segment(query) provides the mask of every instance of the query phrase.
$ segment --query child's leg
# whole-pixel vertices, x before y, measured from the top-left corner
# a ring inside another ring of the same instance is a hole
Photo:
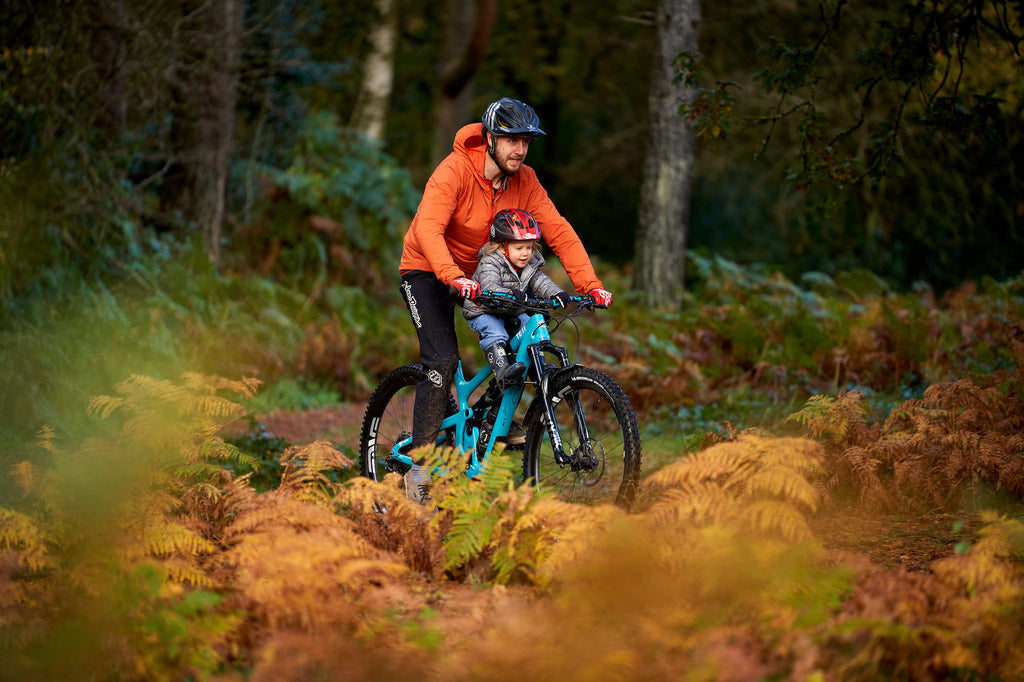
[[[515,361],[508,344],[508,333],[501,318],[487,313],[468,320],[469,327],[481,335],[480,345],[493,371],[499,386],[520,382],[526,370],[526,364]]]
[[[508,340],[508,333],[501,318],[490,314],[484,314],[467,320],[468,326],[480,335],[480,346],[484,351],[493,344]]]

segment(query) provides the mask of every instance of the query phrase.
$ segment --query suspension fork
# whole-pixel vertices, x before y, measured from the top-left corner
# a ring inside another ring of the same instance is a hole
[[[532,366],[535,370],[539,394],[545,411],[546,421],[555,461],[560,467],[570,464],[575,471],[578,463],[573,455],[566,455],[556,419],[550,391],[550,382],[553,377],[575,366],[569,364],[568,351],[564,348],[545,341],[531,345],[528,349]],[[571,409],[581,443],[589,443],[589,436],[583,411],[577,395],[572,392],[565,397]],[[549,364],[544,357],[544,352],[550,352],[556,355],[560,365]]]

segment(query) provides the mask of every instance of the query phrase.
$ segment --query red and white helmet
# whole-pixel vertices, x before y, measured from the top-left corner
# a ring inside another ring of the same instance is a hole
[[[541,239],[541,233],[539,225],[531,213],[520,209],[506,209],[498,212],[495,216],[491,226],[490,235],[491,240],[498,242],[514,241],[537,240]]]

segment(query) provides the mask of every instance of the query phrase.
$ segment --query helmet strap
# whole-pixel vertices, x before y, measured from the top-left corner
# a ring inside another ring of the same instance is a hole
[[[485,131],[485,135],[487,140],[487,151],[490,156],[499,170],[506,179],[514,176],[514,173],[509,173],[502,168],[495,155],[496,145],[496,140],[498,136],[489,131]]]

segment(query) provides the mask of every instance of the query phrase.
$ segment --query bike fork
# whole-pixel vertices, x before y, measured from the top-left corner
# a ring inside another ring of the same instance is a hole
[[[545,409],[545,415],[555,461],[560,466],[571,465],[575,468],[574,457],[565,453],[554,410],[554,405],[551,399],[549,380],[554,373],[548,369],[552,366],[544,360],[543,352],[546,350],[554,353],[558,356],[562,369],[569,366],[568,353],[565,349],[548,343],[532,345],[528,350],[533,367],[537,369],[538,391]],[[575,421],[582,443],[587,443],[589,436],[578,396],[573,393],[566,397]]]

